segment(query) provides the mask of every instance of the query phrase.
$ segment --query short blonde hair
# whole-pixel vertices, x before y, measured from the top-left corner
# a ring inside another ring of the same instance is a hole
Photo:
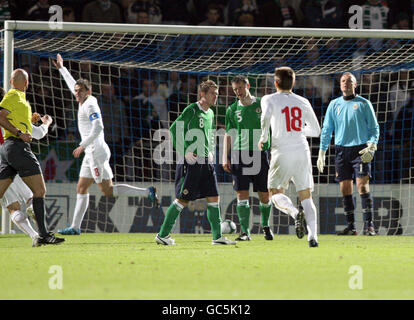
[[[343,76],[351,76],[349,77],[353,78],[354,82],[357,83],[357,80],[355,75],[350,72],[345,72],[341,75],[341,79]]]
[[[201,83],[199,86],[200,94],[201,92],[206,93],[208,92],[210,88],[213,88],[218,89],[218,85],[213,81],[211,80],[207,80],[202,82]]]

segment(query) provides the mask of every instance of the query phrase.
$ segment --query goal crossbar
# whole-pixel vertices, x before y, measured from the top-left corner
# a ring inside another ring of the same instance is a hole
[[[395,30],[365,29],[328,29],[290,28],[242,27],[225,27],[203,26],[171,25],[126,24],[86,23],[62,22],[57,29],[52,29],[50,22],[28,21],[14,21],[6,20],[5,25],[5,31],[22,30],[39,30],[85,32],[96,32],[101,33],[110,32],[133,33],[185,34],[212,35],[245,36],[282,36],[305,37],[324,37],[361,38],[414,39],[414,30]]]

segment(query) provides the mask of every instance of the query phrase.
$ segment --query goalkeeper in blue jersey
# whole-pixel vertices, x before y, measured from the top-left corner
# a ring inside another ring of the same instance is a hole
[[[336,179],[339,183],[341,192],[343,196],[343,204],[348,226],[337,235],[357,235],[354,217],[355,206],[353,200],[353,178],[356,178],[356,185],[361,198],[362,208],[364,216],[364,235],[376,235],[375,227],[373,223],[373,202],[369,188],[369,180],[371,172],[371,162],[377,149],[377,145],[379,137],[379,127],[372,104],[369,100],[355,94],[357,82],[353,74],[346,72],[340,77],[340,86],[343,96],[331,101],[326,112],[320,139],[320,148],[317,163],[318,170],[322,173],[325,165],[325,155],[330,143],[333,131],[335,135],[335,163]]]

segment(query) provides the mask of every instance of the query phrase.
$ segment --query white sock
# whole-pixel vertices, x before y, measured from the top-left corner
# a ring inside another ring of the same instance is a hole
[[[318,240],[317,237],[317,215],[316,208],[312,199],[313,198],[304,199],[301,203],[304,209],[305,217],[307,226],[308,234],[308,241],[312,239]]]
[[[22,212],[18,210],[11,214],[11,219],[19,228],[21,230],[32,238],[38,236],[38,233],[33,229],[27,216]]]
[[[173,202],[177,208],[180,212],[184,209],[184,207],[176,198]]]
[[[276,208],[284,213],[289,215],[293,218],[296,219],[297,213],[298,215],[298,210],[293,204],[290,198],[285,195],[281,193],[280,193],[273,195],[271,198],[272,203],[274,204]]]
[[[87,210],[89,203],[89,194],[77,194],[77,199],[74,212],[73,221],[71,227],[73,228],[80,229],[82,221]]]
[[[148,196],[149,192],[150,191],[146,188],[140,188],[125,184],[118,184],[113,186],[113,195],[114,197],[123,196],[133,196],[137,197],[144,196]]]

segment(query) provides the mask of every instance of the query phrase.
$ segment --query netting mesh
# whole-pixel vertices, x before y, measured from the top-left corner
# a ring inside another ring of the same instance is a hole
[[[292,66],[298,75],[322,75],[338,73],[348,70],[381,70],[389,67],[412,68],[414,53],[414,40],[381,39],[381,50],[374,50],[367,39],[320,37],[287,37],[231,36],[127,33],[87,33],[37,32],[17,31],[15,45],[19,50],[26,51],[53,52],[57,51],[67,53],[70,58],[77,60],[88,59],[95,62],[123,67],[144,68],[154,70],[189,72],[226,72],[262,74],[272,72],[274,66],[279,64]]]
[[[74,183],[78,178],[80,161],[72,158],[71,153],[79,141],[76,121],[77,103],[51,62],[58,52],[63,55],[65,65],[76,79],[81,77],[90,80],[102,111],[105,129],[105,138],[112,152],[111,163],[116,181],[131,181],[139,185],[156,184],[160,190],[163,206],[160,211],[150,209],[142,199],[111,200],[101,196],[97,190],[95,203],[88,211],[82,229],[89,231],[158,232],[165,210],[174,198],[175,163],[159,164],[153,160],[154,151],[161,142],[153,139],[157,129],[167,129],[189,103],[197,101],[197,84],[208,77],[219,84],[219,102],[214,108],[217,129],[224,128],[226,107],[235,101],[230,79],[238,73],[249,76],[252,94],[259,97],[275,91],[272,73],[275,67],[288,65],[298,73],[295,92],[309,99],[321,124],[330,100],[339,96],[339,76],[346,71],[352,71],[357,77],[359,84],[357,92],[372,102],[380,125],[380,141],[373,163],[372,190],[375,210],[374,217],[377,228],[383,234],[414,234],[413,192],[411,188],[413,182],[414,88],[414,55],[413,40],[316,37],[279,37],[165,34],[15,31],[15,67],[24,67],[29,71],[31,84],[27,96],[35,111],[50,114],[56,121],[47,138],[34,145],[42,164],[46,180],[53,187],[49,196],[68,196],[68,206],[60,205],[65,214],[55,225],[70,223],[76,197]],[[316,186],[314,197],[319,213],[320,233],[333,233],[345,223],[339,187],[335,182],[334,151],[331,145],[327,155],[327,169],[322,175],[313,167]],[[174,232],[209,232],[209,226],[205,213],[205,203],[201,200],[190,205],[180,217]],[[235,195],[231,185],[231,177],[217,163],[216,168],[220,186],[222,216],[238,222],[235,206]],[[277,233],[292,233],[293,221],[275,209],[271,224]],[[251,203],[253,210],[252,229],[254,233],[261,232],[257,195],[252,193]],[[319,146],[319,138],[310,139],[312,163],[316,163]],[[359,196],[355,193],[357,226],[362,225],[362,213]],[[287,194],[297,199],[292,186]],[[382,46],[371,45],[380,41]]]

